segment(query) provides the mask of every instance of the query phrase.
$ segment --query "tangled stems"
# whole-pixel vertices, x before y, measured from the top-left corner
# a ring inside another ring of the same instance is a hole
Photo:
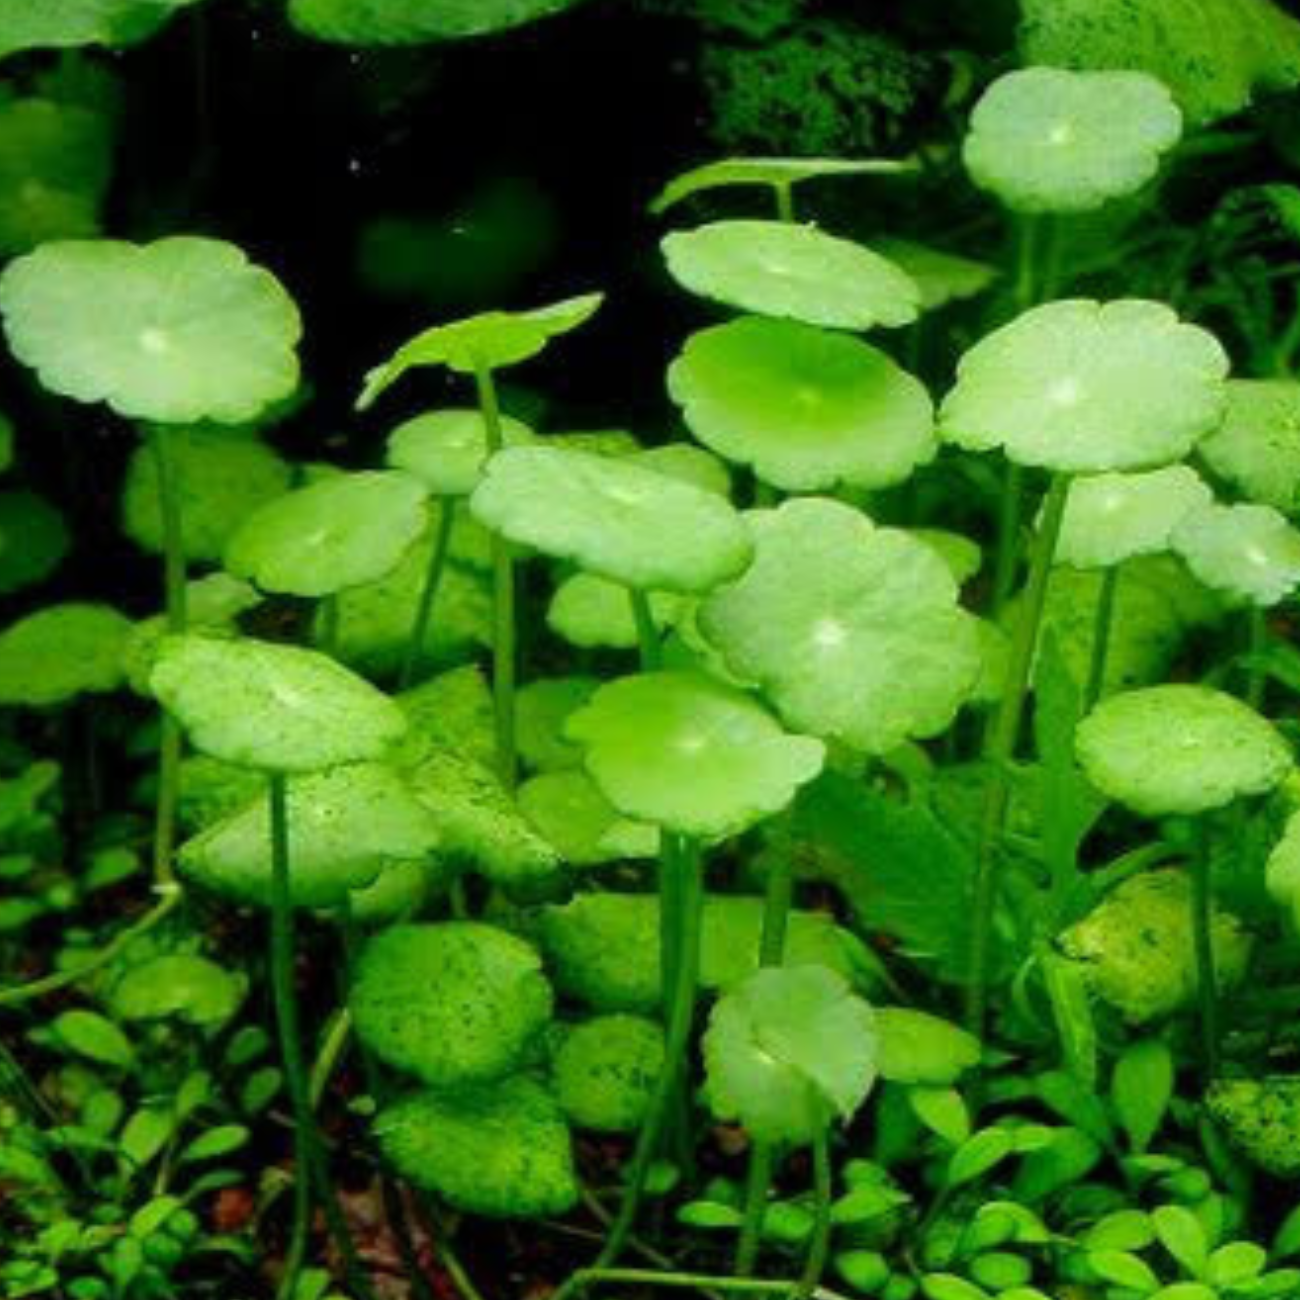
[[[405,690],[412,685],[426,641],[433,608],[445,569],[455,517],[455,502],[453,498],[444,498],[439,505],[439,520],[433,549],[422,587],[399,679],[399,689]]]
[[[1070,485],[1067,475],[1056,474],[1046,497],[1042,520],[1031,555],[1030,571],[1010,650],[1004,688],[985,751],[990,766],[978,844],[973,895],[973,913],[966,1010],[966,1028],[982,1038],[986,1019],[991,940],[1002,838],[1010,796],[1010,772],[1023,717],[1054,554],[1056,550]]]
[[[503,783],[508,791],[513,791],[517,782],[517,760],[515,702],[516,652],[515,585],[514,566],[507,539],[493,532],[491,550],[494,588],[493,655],[493,680],[499,769]],[[497,453],[504,447],[499,402],[492,370],[480,365],[475,372],[477,396],[484,423],[489,457]]]

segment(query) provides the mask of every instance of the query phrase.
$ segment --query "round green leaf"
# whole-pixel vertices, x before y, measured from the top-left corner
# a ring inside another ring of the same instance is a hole
[[[1300,383],[1289,380],[1231,380],[1228,384],[1227,412],[1222,425],[1199,443],[1198,452],[1212,472],[1237,489],[1250,500],[1293,515],[1300,507]]]
[[[591,1019],[568,1031],[555,1057],[553,1068],[556,1095],[562,1110],[575,1126],[602,1132],[635,1132],[643,1120],[664,1060],[663,1030],[656,1022],[639,1017],[615,1014]]]
[[[579,1186],[573,1163],[570,1135],[556,1100],[540,1083],[522,1074],[482,1088],[460,1089],[452,1093],[430,1091],[412,1095],[384,1109],[373,1126],[384,1155],[400,1175],[418,1187],[435,1194],[458,1211],[493,1218],[555,1217],[567,1213],[578,1202]]]
[[[57,569],[68,552],[70,540],[67,526],[61,513],[43,497],[25,490],[0,491],[0,595],[7,594],[43,581]],[[8,545],[3,539],[11,539]]]
[[[1292,757],[1287,744],[1269,722],[1244,703],[1223,692],[1199,686],[1170,684],[1115,695],[1102,702],[1077,728],[1076,752],[1087,776],[1102,793],[1147,816],[1194,815],[1272,790],[1292,769]]]
[[[447,496],[468,496],[479,483],[484,463],[489,455],[484,419],[477,409],[452,409],[425,414],[403,423],[388,436],[386,460],[388,464],[419,479],[432,494]],[[501,420],[503,446],[523,446],[535,441],[536,435],[525,424],[504,415]]]
[[[484,923],[458,922],[394,926],[369,941],[362,951],[348,1002],[360,1040],[384,1062],[440,1088],[490,1082],[513,1071],[551,1016],[552,994],[536,951],[522,939]]]
[[[231,1018],[243,1000],[247,985],[247,978],[197,954],[175,953],[155,957],[132,967],[113,987],[110,1000],[115,1015],[124,1020],[148,1020],[176,1017],[195,1025],[221,1024]]]
[[[975,685],[982,664],[976,620],[958,606],[958,590],[944,562],[930,548],[899,529],[880,529],[854,508],[830,500],[803,499],[747,516],[757,546],[754,563],[739,580],[713,593],[700,608],[700,627],[739,677],[759,683],[788,725],[798,731],[836,740],[868,753],[884,753],[908,738],[934,735],[946,728]]]
[[[1264,504],[1224,506],[1208,503],[1187,515],[1172,534],[1173,549],[1184,559],[1193,575],[1208,587],[1236,599],[1261,607],[1276,605],[1290,595],[1300,583],[1300,532],[1279,512]]]
[[[741,692],[694,672],[659,672],[626,677],[604,685],[569,721],[568,736],[586,746],[585,766],[604,795],[624,815],[688,835],[706,837],[734,835],[789,805],[799,787],[814,778],[822,768],[825,747],[817,740],[787,734],[761,706]]]
[[[303,34],[325,41],[359,46],[403,46],[484,35],[536,20],[569,8],[579,0],[291,0],[288,11],[291,23]]]
[[[688,592],[707,590],[744,569],[752,554],[744,526],[732,506],[714,494],[623,460],[577,451],[540,446],[506,450],[491,460],[470,504],[475,518],[515,542],[576,563],[599,576],[640,589]]]
[[[640,467],[650,469],[728,499],[731,495],[731,476],[725,462],[710,452],[688,443],[674,443],[632,452],[631,459]]]
[[[388,361],[368,372],[358,406],[364,410],[410,368],[425,366],[446,366],[455,371],[472,375],[482,370],[494,370],[525,361],[541,352],[552,338],[578,328],[594,315],[604,299],[601,294],[591,294],[527,312],[490,312],[426,330],[398,349]]]
[[[940,409],[939,437],[975,452],[1001,447],[1013,462],[1076,473],[1153,468],[1182,458],[1223,419],[1228,359],[1214,337],[1198,327],[1181,323],[1171,309],[1156,302],[1065,300],[1033,308],[983,339],[961,358],[957,382]]]
[[[981,1056],[980,1041],[954,1024],[925,1012],[903,1007],[881,1007],[876,1009],[875,1025],[878,1039],[878,1069],[882,1078],[892,1082],[931,1087],[949,1087],[966,1071],[979,1063]]]
[[[418,479],[399,471],[368,471],[327,478],[266,503],[245,519],[226,545],[224,565],[234,575],[248,579],[264,590],[307,597],[321,597],[373,582],[389,574],[429,524],[425,489]]]
[[[756,1140],[807,1144],[823,1131],[834,1115],[848,1120],[865,1099],[875,1079],[878,1044],[872,1011],[837,974],[817,967],[761,969],[720,1000],[712,1012],[703,1043],[710,1106],[719,1118],[739,1120]]]
[[[1211,503],[1214,495],[1193,470],[1181,464],[1141,473],[1109,473],[1079,477],[1071,485],[1055,557],[1057,562],[1084,569],[1114,566],[1136,555],[1159,553],[1168,550],[1175,528],[1196,510]]]
[[[932,405],[924,387],[881,352],[860,341],[793,322],[752,317],[705,329],[692,336],[668,371],[669,390],[695,437],[727,460],[751,466],[761,479],[789,492],[828,490],[842,484],[872,490],[899,484],[935,455]]]
[[[657,827],[623,818],[583,771],[560,770],[543,773],[525,782],[517,792],[518,805],[521,812],[566,861],[576,866],[596,866],[618,861],[654,858],[659,851],[660,835]]]
[[[1007,73],[993,83],[975,106],[963,151],[965,165],[975,183],[1018,212],[1076,213],[1094,210],[1108,201],[1137,191],[1157,174],[1162,156],[1181,139],[1183,117],[1168,90],[1156,79],[1140,72],[1077,72],[1035,66]]]
[[[921,293],[920,304],[923,310],[932,310],[977,296],[992,284],[998,276],[996,267],[929,246],[902,239],[888,238],[873,241],[871,247],[879,254],[897,266],[915,282]]]
[[[591,677],[537,678],[521,687],[516,694],[516,738],[520,757],[532,769],[545,772],[581,767],[582,750],[567,738],[564,729],[570,715],[588,701],[599,684],[598,679]]]
[[[7,0],[0,12],[0,57],[28,49],[49,48],[69,48],[97,44],[117,47],[133,44],[154,34],[172,14],[196,0],[61,0],[52,6],[45,0]]]
[[[566,579],[556,590],[548,608],[546,618],[548,626],[570,644],[582,648],[634,649],[638,644],[638,632],[626,586],[592,574],[580,572]],[[674,593],[654,592],[649,594],[648,602],[653,623],[661,633],[673,624],[683,605],[684,598]]]
[[[896,327],[911,323],[918,315],[921,291],[912,279],[889,260],[857,244],[825,233],[813,227],[775,221],[729,220],[666,236],[661,243],[670,274],[689,291],[744,311],[836,329],[865,330],[878,325]]]
[[[197,749],[225,761],[276,771],[301,772],[383,757],[403,736],[407,726],[400,707],[365,681],[324,655],[305,649],[250,640],[222,641],[195,636],[177,636],[164,640],[151,679],[151,689],[163,705],[179,719]]]
[[[182,425],[206,419],[235,424],[252,420],[266,407],[291,395],[300,379],[295,349],[301,330],[297,309],[271,273],[251,264],[238,248],[222,241],[185,236],[139,245],[109,240],[52,242],[11,263],[0,278],[0,310],[11,349],[21,362],[35,370],[46,389],[83,402],[105,402],[122,416]]]
[[[652,214],[659,215],[690,196],[712,189],[740,186],[788,187],[809,180],[831,177],[871,174],[895,174],[909,170],[909,163],[886,159],[737,157],[725,159],[702,165],[679,175],[669,182],[648,207]]]
[[[108,606],[74,603],[48,606],[8,626],[0,635],[0,704],[42,707],[61,704],[83,693],[103,693],[115,690],[123,681],[123,652],[132,626],[126,618]]]

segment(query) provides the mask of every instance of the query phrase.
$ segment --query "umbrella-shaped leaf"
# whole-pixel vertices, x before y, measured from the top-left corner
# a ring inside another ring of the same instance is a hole
[[[704,591],[739,573],[749,561],[752,548],[736,510],[718,496],[625,460],[547,446],[506,450],[489,461],[483,480],[470,500],[474,517],[516,543],[529,545],[549,555],[573,560],[590,572],[635,588],[680,592]]]
[[[194,636],[178,636],[165,639],[151,677],[151,688],[161,703],[181,721],[196,748],[218,759],[273,771],[300,772],[380,758],[403,738],[407,725],[401,710],[391,699],[326,656],[310,650],[250,640],[223,641]]]
[[[226,546],[225,567],[235,575],[249,579],[264,590],[307,597],[325,596],[372,582],[389,574],[429,525],[425,488],[416,478],[399,471],[367,471],[327,478],[268,502],[243,521]]]
[[[944,730],[969,695],[980,672],[981,658],[975,619],[958,606],[958,590],[945,564],[929,547],[900,530],[878,528],[853,508],[830,500],[805,499],[747,516],[757,545],[754,565],[736,582],[712,594],[700,609],[700,626],[739,677],[758,682],[791,728],[881,754],[911,737],[926,737]]]
[[[494,1218],[554,1217],[570,1211],[578,1200],[579,1186],[573,1163],[570,1134],[557,1101],[542,1084],[522,1074],[483,1088],[459,1089],[453,1094],[431,1091],[410,1096],[384,1109],[373,1125],[382,1151],[394,1168],[417,1187],[436,1194],[459,1211]]]
[[[643,1120],[664,1061],[663,1029],[656,1022],[637,1016],[615,1014],[591,1019],[569,1030],[555,1056],[553,1069],[556,1097],[567,1118],[578,1127],[603,1132],[635,1132]]]
[[[634,463],[726,498],[731,496],[731,476],[725,462],[710,452],[689,443],[673,443],[634,452],[631,457]]]
[[[146,38],[160,28],[172,14],[196,0],[60,0],[56,5],[44,0],[6,0],[0,11],[0,57],[28,49],[49,48],[70,48],[94,44],[125,46]]]
[[[863,1102],[876,1078],[878,1045],[872,1009],[836,973],[816,967],[759,970],[716,1004],[703,1040],[710,1106],[720,1118],[740,1121],[756,1140],[807,1144],[837,1116],[848,1120]]]
[[[1225,806],[1241,798],[1266,794],[1285,778],[1293,766],[1290,748],[1271,724],[1247,705],[1223,692],[1195,685],[1170,684],[1114,695],[1100,704],[1077,728],[1076,752],[1087,777],[1104,794],[1139,813],[1151,816],[1193,815]]]
[[[623,678],[601,687],[586,706],[569,720],[568,735],[586,746],[585,766],[604,795],[625,815],[689,835],[704,837],[734,835],[787,806],[800,786],[816,777],[823,764],[824,746],[817,740],[788,734],[759,704],[741,692],[694,672],[659,672]]]
[[[936,248],[901,239],[888,238],[873,241],[870,247],[906,273],[920,289],[922,310],[931,310],[976,296],[991,285],[999,274],[995,267]]]
[[[981,1058],[981,1043],[973,1035],[944,1019],[909,1007],[877,1007],[875,1015],[875,1023],[878,1036],[878,1066],[881,1077],[892,1082],[931,1087],[951,1087],[965,1071],[977,1065]]]
[[[176,424],[209,419],[225,423],[244,423],[294,391],[300,377],[295,349],[301,330],[297,308],[271,273],[251,264],[236,246],[212,239],[184,236],[141,245],[109,240],[48,243],[10,265],[0,277],[0,307],[11,349],[51,391],[85,402],[106,402],[122,416]]]
[[[565,726],[570,715],[588,701],[600,682],[594,677],[565,677],[533,680],[522,687],[516,694],[517,739],[520,756],[527,765],[537,771],[553,771],[582,766],[582,750],[565,736]]]
[[[872,490],[897,485],[936,454],[931,401],[923,386],[880,351],[856,339],[792,322],[750,317],[700,331],[691,337],[668,371],[668,388],[696,439],[730,461],[752,466],[758,477],[788,492],[829,490],[843,484]]]
[[[409,369],[424,366],[446,366],[455,371],[468,374],[505,367],[530,359],[545,348],[550,339],[580,327],[599,309],[603,295],[590,294],[526,312],[490,312],[426,330],[398,349],[388,361],[369,372],[358,404],[363,410]]]
[[[1300,383],[1289,380],[1231,380],[1228,385],[1227,414],[1221,427],[1200,442],[1198,452],[1212,472],[1252,501],[1291,514],[1300,509]]]
[[[877,326],[895,327],[911,323],[918,315],[921,291],[912,279],[886,258],[858,244],[825,233],[813,227],[775,221],[733,220],[713,223],[691,231],[671,233],[661,242],[669,271],[682,286],[696,294],[748,312],[800,321],[810,325],[862,331]]]
[[[293,474],[288,464],[255,436],[203,425],[170,429],[162,433],[179,507],[182,549],[190,561],[220,561],[231,534],[253,511],[289,491]],[[136,448],[129,463],[123,491],[122,510],[124,532],[146,550],[161,555],[164,544],[156,458],[147,445]]]
[[[1055,557],[1058,562],[1081,568],[1109,567],[1138,555],[1168,551],[1173,530],[1192,512],[1212,502],[1213,494],[1189,466],[1176,465],[1133,474],[1107,473],[1077,478],[1071,485]]]
[[[487,435],[483,417],[477,409],[452,409],[425,414],[403,423],[388,436],[386,460],[393,468],[403,470],[420,480],[432,494],[447,496],[468,496],[478,484],[488,452]],[[500,421],[504,446],[521,446],[535,441],[535,433],[521,422],[504,415]]]
[[[383,1061],[434,1086],[445,1087],[492,1081],[512,1072],[551,1017],[552,995],[537,953],[526,941],[497,928],[474,921],[395,926],[370,940],[362,950],[348,1002],[360,1040]]]
[[[1165,305],[1143,300],[1062,300],[1031,309],[980,341],[960,359],[957,382],[941,406],[939,437],[970,450],[987,451],[1000,446],[1012,461],[1070,473],[1154,468],[1182,458],[1221,421],[1225,407],[1228,360],[1218,342],[1205,330],[1184,323]]]
[[[442,840],[437,822],[393,769],[379,763],[358,763],[292,778],[287,786],[291,865],[290,891],[293,904],[302,907],[328,907],[341,905],[352,891],[370,885],[387,866],[427,858]],[[264,795],[182,846],[180,868],[188,878],[222,896],[242,902],[270,906],[272,890],[272,848],[269,800]]]
[[[1243,505],[1225,506],[1207,503],[1184,518],[1172,535],[1173,548],[1186,562],[1193,575],[1209,588],[1262,608],[1278,604],[1300,586],[1300,533],[1281,513],[1266,505]]]
[[[21,545],[0,543],[0,596],[42,581],[57,569],[66,555],[70,544],[68,529],[61,513],[42,496],[22,490],[0,492],[0,538],[21,539]]]
[[[55,706],[86,692],[113,692],[122,682],[124,649],[132,627],[130,621],[113,609],[102,605],[73,603],[49,606],[23,618],[0,631],[0,705]]]
[[[584,771],[562,770],[543,773],[530,779],[520,787],[517,796],[520,811],[567,862],[579,867],[596,866],[625,860],[654,858],[659,851],[660,835],[657,827],[622,817],[601,793]]]
[[[1055,68],[1031,67],[1007,73],[992,84],[974,108],[962,155],[973,181],[1017,212],[1073,213],[1090,211],[1113,199],[1135,192],[1156,175],[1162,156],[1182,137],[1182,114],[1165,86],[1145,73],[1124,71],[1074,72]]]
[[[569,577],[556,589],[547,611],[547,625],[570,644],[582,648],[632,649],[638,645],[638,632],[626,586],[589,573],[579,572]],[[685,598],[674,593],[652,592],[648,600],[653,624],[661,632],[673,624],[683,605]]]
[[[513,27],[557,13],[574,5],[579,0],[290,0],[289,19],[300,32],[323,41],[362,46],[402,46],[483,35]]]
[[[649,205],[652,214],[659,215],[692,195],[713,189],[739,186],[781,188],[820,178],[872,174],[892,175],[908,171],[910,165],[903,161],[884,159],[796,158],[772,157],[738,157],[720,160],[691,169],[670,181]]]

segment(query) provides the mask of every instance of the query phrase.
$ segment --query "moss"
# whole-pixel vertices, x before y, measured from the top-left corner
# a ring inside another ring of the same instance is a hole
[[[1300,1077],[1273,1076],[1260,1079],[1225,1080],[1212,1085],[1206,1096],[1206,1104],[1211,1114],[1225,1129],[1231,1141],[1250,1162],[1279,1177],[1300,1177]]]

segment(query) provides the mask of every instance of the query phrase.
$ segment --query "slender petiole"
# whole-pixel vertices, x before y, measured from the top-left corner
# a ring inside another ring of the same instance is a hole
[[[1083,699],[1083,710],[1086,714],[1099,702],[1104,691],[1121,573],[1117,567],[1111,565],[1104,573],[1096,607],[1090,652],[1089,674]]]
[[[406,689],[413,684],[427,640],[431,617],[446,565],[455,518],[455,499],[445,497],[440,503],[437,530],[428,568],[425,575],[399,679],[399,689]]]

